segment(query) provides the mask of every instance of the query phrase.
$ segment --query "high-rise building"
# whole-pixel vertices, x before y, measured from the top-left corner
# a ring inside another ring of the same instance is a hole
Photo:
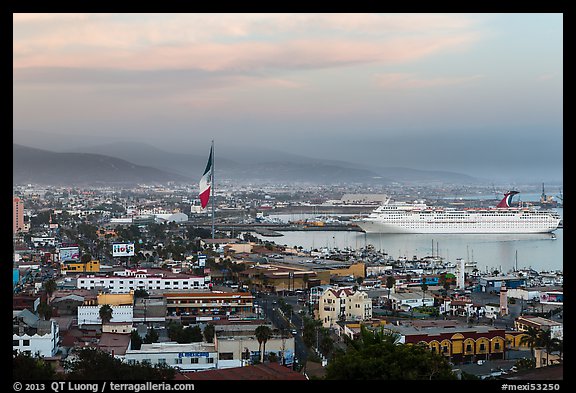
[[[18,197],[13,197],[13,232],[14,234],[20,230],[24,229],[24,208],[23,201]]]

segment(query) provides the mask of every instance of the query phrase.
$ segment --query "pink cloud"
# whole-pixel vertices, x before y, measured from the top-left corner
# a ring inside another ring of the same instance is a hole
[[[461,16],[438,14],[180,14],[132,16],[129,20],[102,14],[14,14],[13,67],[77,67],[137,69],[164,69],[191,68],[211,71],[329,67],[358,63],[379,62],[387,64],[413,60],[446,50],[466,47],[478,37],[468,30],[472,20]]]

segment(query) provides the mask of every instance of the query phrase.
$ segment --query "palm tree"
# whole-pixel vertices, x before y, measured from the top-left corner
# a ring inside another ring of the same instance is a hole
[[[540,330],[540,333],[538,337],[540,346],[544,347],[546,350],[546,361],[547,359],[546,365],[549,365],[549,353],[557,347],[560,341],[558,338],[554,338],[551,336],[551,332],[548,328],[547,330]]]
[[[56,291],[57,287],[57,285],[56,283],[52,278],[44,283],[44,288],[47,294],[47,302],[49,303],[51,295]]]
[[[426,277],[422,276],[422,281],[421,288],[423,292],[423,295],[422,300],[424,301],[425,293],[427,291],[428,287],[428,286],[426,282]],[[424,304],[424,302],[423,301],[423,306]]]
[[[53,311],[52,307],[48,304],[46,302],[42,302],[38,305],[37,310],[39,316],[44,318],[44,320],[48,320],[52,317]]]
[[[113,310],[110,305],[106,304],[101,307],[99,311],[99,315],[103,323],[107,323],[111,321],[112,317]]]
[[[261,347],[262,349],[260,352],[260,356],[262,364],[264,361],[264,357],[265,347],[266,343],[271,336],[272,336],[272,332],[270,328],[269,327],[264,325],[259,325],[255,330],[255,335],[259,343],[259,351]]]
[[[390,290],[394,287],[396,279],[391,275],[387,277],[386,282],[386,287],[388,290],[388,301],[390,301]]]
[[[525,330],[523,335],[520,340],[520,344],[528,345],[531,350],[532,359],[535,360],[534,348],[540,345],[540,331],[537,329],[532,327],[528,327],[526,331]]]

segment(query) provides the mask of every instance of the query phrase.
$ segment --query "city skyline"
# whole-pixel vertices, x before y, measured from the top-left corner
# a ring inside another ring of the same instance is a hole
[[[560,180],[562,176],[563,100],[563,17],[562,13],[488,14],[53,14],[13,15],[13,126],[15,143],[33,143],[39,134],[69,136],[72,141],[138,141],[174,151],[204,154],[213,138],[217,149],[236,147],[277,150],[326,159],[336,159],[367,165],[453,171],[496,179]],[[63,150],[74,147],[61,144]]]

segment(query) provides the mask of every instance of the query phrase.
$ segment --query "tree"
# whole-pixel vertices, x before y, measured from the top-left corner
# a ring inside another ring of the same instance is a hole
[[[174,378],[175,373],[175,369],[167,365],[163,364],[153,366],[147,363],[137,363],[133,365],[125,363],[121,360],[114,357],[110,354],[94,348],[83,348],[77,351],[77,356],[75,360],[68,360],[64,362],[64,367],[67,372],[67,379],[72,380],[170,380]]]
[[[547,330],[540,330],[540,333],[538,337],[539,341],[539,345],[546,349],[546,361],[547,359],[546,365],[550,365],[549,360],[549,353],[557,348],[560,344],[560,340],[551,336],[551,332],[548,328]]]
[[[423,292],[423,296],[422,299],[424,299],[425,293],[428,289],[428,286],[426,282],[426,277],[422,276],[422,281],[421,288]]]
[[[394,277],[391,275],[389,275],[386,280],[386,287],[388,290],[388,302],[390,299],[390,291],[394,286],[396,281]]]
[[[136,289],[134,292],[134,298],[147,298],[149,297],[149,293],[144,289]]]
[[[51,306],[45,302],[41,302],[38,306],[37,311],[40,317],[43,317],[46,321],[50,320],[53,314],[53,310]]]
[[[206,341],[206,342],[211,343],[213,343],[214,339],[215,331],[215,326],[212,324],[207,324],[204,329],[203,334]]]
[[[371,331],[361,326],[360,339],[353,340],[346,337],[347,346],[346,351],[337,352],[326,368],[326,379],[377,380],[452,380],[456,379],[446,358],[439,354],[431,352],[425,345],[398,344],[399,335],[387,332],[382,329]]]
[[[265,344],[272,335],[271,329],[267,326],[263,325],[259,325],[255,330],[255,335],[259,343],[259,348],[261,356],[260,355],[262,364],[264,360]]]
[[[158,334],[154,328],[151,328],[147,333],[142,343],[149,344],[157,342],[159,337]]]
[[[44,284],[44,288],[47,294],[48,299],[48,303],[49,302],[51,295],[55,292],[57,288],[57,284],[55,280],[51,279],[49,280],[47,280]]]
[[[90,262],[92,259],[92,255],[89,253],[83,253],[81,257],[81,263],[85,264]]]
[[[535,358],[534,348],[540,345],[540,333],[538,329],[532,327],[528,327],[526,331],[525,330],[523,335],[520,340],[520,344],[530,346],[532,359],[536,359]]]
[[[130,348],[134,350],[138,350],[140,349],[143,342],[142,339],[136,330],[133,330],[131,333]]]
[[[112,318],[113,310],[110,305],[106,304],[102,306],[101,306],[99,310],[99,314],[100,318],[102,321],[102,323],[108,323],[110,322]]]
[[[54,370],[50,364],[46,362],[37,354],[33,356],[28,352],[22,352],[15,350],[13,352],[12,375],[14,380],[18,381],[27,380],[54,380],[56,375]]]

